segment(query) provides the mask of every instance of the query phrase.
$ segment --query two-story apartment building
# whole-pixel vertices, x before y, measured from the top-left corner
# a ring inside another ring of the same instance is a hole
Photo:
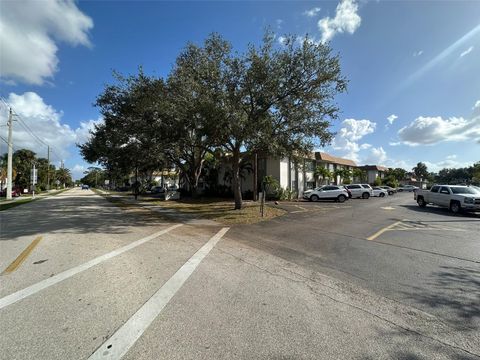
[[[315,171],[318,166],[321,166],[333,173],[341,169],[347,169],[351,170],[357,166],[355,162],[351,160],[333,156],[323,152],[313,152],[302,158],[277,158],[257,155],[257,189],[260,189],[260,184],[263,178],[268,175],[271,176],[278,181],[281,187],[295,192],[300,198],[304,191],[325,184],[339,184],[344,181],[339,174],[330,178],[315,177]],[[254,171],[245,171],[242,173],[241,184],[242,192],[254,191]],[[224,182],[225,176],[225,172],[229,170],[228,165],[221,167],[218,175],[219,183]],[[248,169],[256,169],[253,158],[249,161]]]
[[[366,165],[358,167],[362,170],[365,171],[367,177],[367,181],[369,184],[373,184],[377,178],[383,179],[385,175],[385,172],[389,169],[385,167],[377,165]]]

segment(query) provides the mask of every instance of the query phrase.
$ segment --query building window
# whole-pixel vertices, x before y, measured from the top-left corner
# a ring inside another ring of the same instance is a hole
[[[312,172],[315,170],[315,162],[313,161],[307,160],[305,163],[305,171]]]
[[[311,181],[313,182],[307,182],[306,184],[306,188],[309,189],[313,189],[315,186],[315,182]]]

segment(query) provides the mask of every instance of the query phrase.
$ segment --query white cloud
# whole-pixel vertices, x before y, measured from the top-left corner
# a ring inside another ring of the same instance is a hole
[[[13,125],[13,141],[15,149],[26,148],[36,152],[38,157],[47,157],[47,147],[39,141],[35,139],[32,135],[26,128],[30,129],[40,140],[52,147],[52,162],[66,159],[69,155],[69,148],[88,139],[88,131],[96,124],[102,121],[101,119],[82,122],[77,129],[72,129],[69,125],[62,122],[63,113],[48,105],[44,101],[39,95],[33,92],[27,92],[19,96],[13,92],[8,96],[8,101],[18,116],[17,120]],[[0,112],[0,122],[4,124],[7,118],[7,110],[4,106]]]
[[[279,36],[277,40],[279,44],[284,45],[285,45],[287,38],[283,36]]]
[[[466,141],[471,140],[480,141],[480,115],[471,119],[466,119],[462,117],[453,117],[446,119],[439,116],[435,117],[426,117],[420,116],[408,125],[402,128],[397,132],[400,139],[404,144],[412,146],[421,145],[431,145],[446,141]]]
[[[390,125],[392,125],[395,120],[398,119],[398,116],[394,114],[391,114],[391,115],[387,117],[387,119]]]
[[[59,61],[57,57],[57,42],[65,42],[74,46],[78,45],[89,46],[88,32],[93,26],[93,20],[80,11],[73,0],[56,0],[48,1],[27,0],[3,1],[0,16],[0,62],[2,66],[1,76],[4,82],[14,80],[36,85],[40,85],[53,76],[57,69]]]
[[[423,50],[418,50],[420,51],[416,51],[413,53],[413,57],[417,57],[422,55],[423,54]]]
[[[316,7],[305,11],[303,14],[308,17],[315,17],[321,10],[321,8],[320,7]]]
[[[363,162],[366,164],[384,165],[387,159],[387,154],[385,150],[381,146],[377,148],[373,147],[371,148],[369,153],[365,158]]]
[[[278,29],[279,29],[281,28],[284,21],[281,19],[276,19],[276,24]]]
[[[357,30],[361,23],[361,18],[358,14],[358,5],[355,0],[341,0],[337,6],[335,16],[334,18],[327,17],[323,18],[318,21],[318,27],[322,35],[321,41],[324,42],[330,41],[337,33],[345,33],[353,34]]]
[[[80,127],[75,130],[76,142],[77,143],[81,144],[87,142],[90,137],[90,131],[94,131],[94,126],[104,122],[102,118],[98,118],[97,120],[93,120],[83,121],[80,122]]]
[[[88,168],[83,165],[77,164],[75,164],[71,171],[73,179],[79,179],[83,177],[84,175],[84,173],[87,169]]]
[[[360,150],[365,150],[371,147],[371,145],[366,143],[360,145],[359,141],[365,136],[375,131],[376,123],[366,120],[347,119],[342,122],[342,127],[336,135],[332,143],[333,149],[341,151],[343,156],[347,157],[355,161],[359,161],[359,154]]]
[[[467,50],[463,51],[460,55],[460,57],[463,57],[467,55],[472,52],[472,50],[475,48],[472,46],[470,46]]]
[[[433,172],[437,172],[442,169],[447,168],[459,168],[471,166],[474,163],[470,162],[466,162],[460,161],[457,159],[457,155],[453,154],[448,156],[443,160],[436,162],[424,161],[424,162],[427,166],[428,170]]]
[[[472,109],[474,110],[479,109],[480,109],[480,100],[476,101],[476,102]]]

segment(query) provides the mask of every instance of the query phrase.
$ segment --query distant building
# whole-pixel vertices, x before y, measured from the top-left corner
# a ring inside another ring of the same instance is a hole
[[[372,184],[376,181],[375,180],[377,177],[383,180],[385,176],[385,172],[389,169],[387,168],[382,166],[376,165],[365,165],[358,167],[362,170],[366,172],[367,180],[368,184]]]
[[[333,173],[337,170],[342,169],[347,169],[351,171],[358,166],[353,160],[344,158],[336,157],[323,152],[315,152],[316,161],[317,165],[323,166]],[[332,181],[336,184],[341,184],[344,180],[338,175],[331,181],[322,181],[322,184],[328,184],[332,182]]]

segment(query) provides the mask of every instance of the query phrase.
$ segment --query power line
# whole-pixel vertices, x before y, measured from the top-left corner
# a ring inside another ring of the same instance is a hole
[[[49,146],[51,152],[59,161],[63,160],[61,156],[57,153],[57,148],[51,145],[34,133],[34,131],[29,127],[25,121],[19,114],[15,112],[12,105],[2,96],[0,96],[0,99],[3,104],[8,108],[12,109],[13,114],[18,121],[18,122],[22,127],[37,143],[48,148]]]
[[[8,148],[8,140],[4,138],[4,137],[0,135],[0,139],[4,141],[7,145],[7,150]],[[12,149],[15,151],[18,151],[19,149],[12,145]]]

